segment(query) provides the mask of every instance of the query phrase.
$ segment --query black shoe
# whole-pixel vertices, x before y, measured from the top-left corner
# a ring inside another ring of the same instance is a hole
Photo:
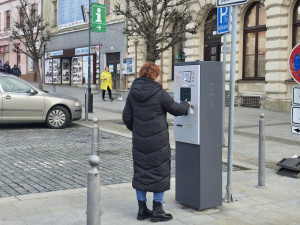
[[[152,212],[148,209],[145,201],[138,201],[139,210],[138,211],[137,220],[145,220],[146,218],[150,218],[152,216]]]
[[[113,101],[114,99],[115,98],[110,98],[110,101]]]
[[[165,213],[163,209],[162,203],[153,201],[153,209],[152,213],[151,222],[155,222],[168,221],[173,219],[172,215],[170,214]]]
[[[103,97],[103,101],[107,101],[104,99]]]

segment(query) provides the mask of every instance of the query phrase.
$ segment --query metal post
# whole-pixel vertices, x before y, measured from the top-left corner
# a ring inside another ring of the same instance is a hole
[[[134,43],[135,45],[135,72],[134,79],[138,78],[137,77],[137,50],[139,42],[138,39],[135,39]]]
[[[99,122],[98,118],[93,118],[92,135],[92,153],[90,154],[94,155],[98,155],[99,157],[99,131],[98,120]]]
[[[226,57],[227,39],[227,33],[225,33],[223,37],[223,58],[222,67],[223,71],[222,82],[222,147],[226,147],[224,132],[225,126],[225,91],[226,73]]]
[[[87,90],[85,97],[85,120],[88,120],[88,92]]]
[[[101,209],[100,204],[100,174],[99,169],[100,165],[99,150],[99,133],[98,118],[93,118],[92,137],[92,150],[91,155],[89,159],[89,162],[91,166],[91,168],[88,172],[87,198],[87,225],[100,225],[100,220],[101,212],[100,214]]]
[[[265,187],[265,141],[264,124],[264,114],[260,114],[259,127],[259,160],[258,177],[258,187]]]
[[[89,0],[89,32],[88,36],[89,41],[88,46],[88,98],[87,98],[88,100],[86,104],[87,104],[88,112],[93,112],[93,96],[91,92],[91,58],[90,60],[91,54],[91,21],[92,17],[91,6],[91,0]]]
[[[101,214],[100,209],[101,211],[100,202],[100,173],[98,167],[99,169],[100,160],[99,156],[95,155],[91,155],[89,159],[89,162],[91,166],[91,168],[88,172],[87,196],[87,225],[100,225],[101,223]]]
[[[53,84],[53,92],[56,92],[56,84]]]
[[[235,83],[235,77],[236,55],[236,44],[237,22],[237,7],[236,5],[231,7],[233,8],[232,15],[232,21],[231,54],[230,75],[230,98],[229,113],[228,146],[228,170],[227,179],[226,194],[224,200],[226,202],[232,202],[233,200],[231,190],[232,178],[231,180],[232,172],[232,164],[233,148],[233,144],[234,122],[234,105]]]

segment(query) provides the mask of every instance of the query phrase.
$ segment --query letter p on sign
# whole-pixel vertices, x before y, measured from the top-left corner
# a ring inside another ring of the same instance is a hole
[[[230,7],[225,7],[221,8],[217,8],[217,33],[220,34],[228,33],[229,32],[230,20]]]

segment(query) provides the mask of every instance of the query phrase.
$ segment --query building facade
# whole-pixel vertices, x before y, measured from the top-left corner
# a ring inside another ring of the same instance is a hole
[[[5,62],[9,62],[10,66],[12,67],[16,64],[20,69],[22,74],[21,77],[26,80],[31,81],[36,81],[34,70],[33,60],[29,57],[24,54],[12,52],[14,47],[12,42],[9,38],[13,26],[15,21],[19,21],[20,17],[18,9],[19,1],[17,0],[0,0],[0,68],[2,68]],[[40,1],[36,0],[29,0],[29,9],[33,8],[37,9],[37,13],[40,14],[41,10],[41,6]],[[26,47],[20,43],[20,48],[26,51]]]
[[[288,58],[293,47],[300,42],[300,0],[249,0],[248,4],[238,6],[237,42],[236,79],[236,104],[243,104],[247,103],[247,99],[251,99],[257,103],[260,107],[276,111],[290,111],[291,103],[292,87],[297,85],[291,78],[288,67]],[[217,14],[216,5],[216,0],[197,0],[193,7],[197,20],[201,20],[201,25],[196,35],[187,35],[188,40],[163,53],[163,58],[156,63],[162,65],[163,75],[163,87],[169,90],[173,90],[173,63],[179,61],[191,61],[195,60],[214,61],[222,61],[222,54],[223,37],[215,34],[217,30],[216,23]],[[137,48],[138,58],[138,69],[145,61],[145,47],[141,39]],[[229,91],[230,67],[230,51],[226,56],[226,90]],[[135,51],[134,40],[130,38],[129,43],[129,55],[134,55]],[[231,34],[227,34],[227,46],[231,47]]]
[[[48,22],[51,27],[51,32],[53,36],[48,44],[47,53],[45,56],[44,73],[43,79],[46,84],[55,84],[86,85],[88,82],[88,53],[89,35],[88,24],[84,22],[81,9],[81,4],[85,4],[88,10],[88,0],[56,0],[44,0],[44,5],[43,9],[44,21]],[[104,67],[108,66],[113,76],[114,84],[115,89],[120,82],[120,77],[121,59],[125,57],[125,36],[123,35],[124,23],[124,19],[115,15],[112,13],[113,1],[97,1],[93,0],[92,2],[97,2],[106,5],[107,10],[106,15],[107,24],[105,33],[91,32],[91,84],[95,85],[99,83],[99,75],[104,71]]]

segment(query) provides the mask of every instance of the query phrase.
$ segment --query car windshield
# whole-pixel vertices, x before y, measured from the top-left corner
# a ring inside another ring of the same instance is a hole
[[[29,93],[32,88],[32,87],[25,83],[17,79],[10,77],[4,76],[0,76],[0,83],[2,87],[2,89],[6,92],[10,92],[25,93]]]

